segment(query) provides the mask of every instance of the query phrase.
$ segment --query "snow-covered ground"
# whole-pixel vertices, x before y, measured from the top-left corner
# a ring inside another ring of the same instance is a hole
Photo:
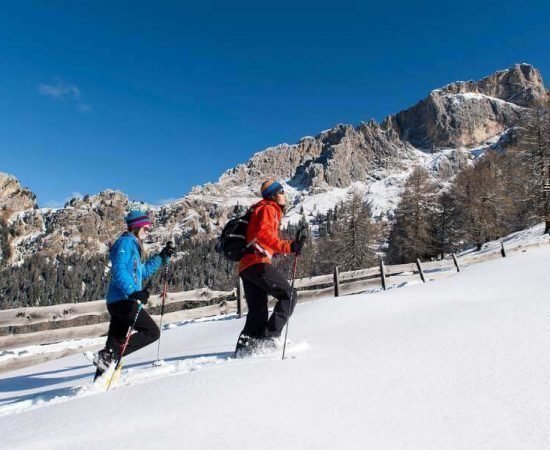
[[[187,323],[164,330],[161,353],[166,365],[152,368],[156,353],[155,345],[127,358],[120,384],[109,392],[99,392],[90,385],[93,370],[81,354],[3,374],[0,378],[0,432],[3,448],[62,449],[100,449],[176,448],[199,449],[511,449],[550,449],[550,276],[550,248],[543,247],[469,267],[459,274],[440,281],[377,293],[327,299],[298,306],[290,323],[289,336],[293,343],[284,362],[277,353],[236,361],[230,356],[244,319],[231,318]]]
[[[76,339],[58,342],[46,345],[31,345],[19,348],[4,350],[0,350],[0,363],[6,361],[12,360],[25,357],[32,355],[41,355],[51,353],[56,353],[64,350],[75,349],[86,349],[87,347],[101,345],[105,339],[101,338],[92,338],[90,339]]]

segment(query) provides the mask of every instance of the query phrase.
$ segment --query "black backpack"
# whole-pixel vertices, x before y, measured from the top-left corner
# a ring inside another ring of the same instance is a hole
[[[216,251],[223,254],[228,259],[232,261],[240,261],[244,254],[249,250],[249,246],[246,241],[246,235],[249,219],[254,209],[255,208],[250,208],[243,216],[239,216],[229,220],[223,229],[216,245]]]

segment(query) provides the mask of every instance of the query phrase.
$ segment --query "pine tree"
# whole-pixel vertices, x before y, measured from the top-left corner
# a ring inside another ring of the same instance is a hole
[[[437,187],[431,179],[427,171],[421,167],[416,167],[406,181],[402,198],[395,212],[395,217],[388,240],[388,258],[391,263],[399,263],[412,262],[419,258],[427,258],[432,256],[436,250],[433,234],[433,216],[436,209],[436,197]]]
[[[506,227],[508,232],[516,231],[533,225],[539,221],[533,207],[533,202],[531,198],[532,190],[531,185],[531,177],[528,164],[523,164],[519,155],[512,149],[510,149],[500,155],[498,161],[501,177],[501,184],[503,192],[505,195],[505,204],[507,212]]]
[[[11,249],[8,241],[9,237],[9,233],[8,226],[3,219],[0,218],[0,267],[6,264],[6,262],[11,255]]]
[[[432,230],[434,250],[434,254],[438,255],[442,259],[447,254],[453,253],[461,247],[461,232],[457,219],[459,215],[458,206],[453,196],[448,192],[444,191],[439,196],[432,219]]]
[[[502,168],[502,157],[494,152],[488,152],[474,165],[464,168],[456,177],[450,191],[455,207],[455,221],[460,230],[461,238],[464,245],[475,245],[478,251],[486,241],[498,238],[510,230],[509,219],[514,207],[507,192],[508,184]]]
[[[331,222],[331,229],[325,238],[320,238],[318,243],[316,256],[317,264],[320,268],[321,273],[330,273],[336,265],[342,270],[356,270],[373,265],[376,261],[376,254],[381,242],[380,226],[373,221],[370,206],[364,202],[362,193],[354,192],[351,199],[338,207],[338,214]]]
[[[526,201],[529,206],[533,219],[545,221],[545,233],[550,233],[550,111],[547,106],[531,111],[524,115],[522,123],[517,129],[517,143],[510,152],[517,160],[519,171],[524,173],[523,182],[525,186]]]

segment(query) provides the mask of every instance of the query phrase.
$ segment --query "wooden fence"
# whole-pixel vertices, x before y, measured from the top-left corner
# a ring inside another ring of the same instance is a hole
[[[504,244],[477,252],[455,255],[443,260],[393,265],[386,265],[381,261],[378,266],[352,271],[341,272],[339,268],[335,266],[333,273],[329,274],[294,280],[298,295],[298,302],[310,301],[325,297],[335,297],[380,289],[383,290],[413,282],[423,283],[447,277],[458,272],[463,268],[487,260],[505,257],[511,253],[550,244],[546,238],[528,245],[516,245],[505,248]],[[109,317],[103,299],[93,302],[57,305],[46,307],[24,308],[0,311],[0,349],[8,349],[33,344],[44,344],[69,339],[96,337],[106,334]],[[212,291],[205,289],[173,293],[169,293],[167,298],[164,323],[168,323],[218,315],[237,313],[240,317],[245,313],[246,305],[241,279],[238,287],[233,291]],[[160,313],[160,298],[154,295],[149,302],[148,310],[154,317]]]
[[[109,317],[105,300],[92,301],[92,302],[23,308],[0,311],[0,350],[15,348],[28,345],[45,344],[71,339],[91,338],[105,335],[108,327]],[[166,300],[164,324],[224,314],[233,313],[237,310],[237,300],[236,291],[213,291],[206,289],[169,293]],[[155,318],[160,314],[161,300],[159,296],[152,296],[148,303],[147,310]]]
[[[494,246],[474,252],[470,251],[459,255],[453,254],[444,260],[422,262],[418,258],[415,263],[411,263],[395,265],[385,265],[381,260],[378,266],[354,271],[340,272],[339,267],[335,267],[332,274],[296,279],[295,284],[298,296],[298,302],[309,301],[326,297],[336,297],[380,289],[385,290],[412,282],[423,283],[445,278],[460,271],[464,268],[480,262],[506,257],[510,253],[525,251],[529,248],[548,246],[550,241],[546,235],[539,241],[527,244],[515,243],[506,248],[502,241],[499,246]],[[239,278],[237,310],[239,317],[244,313],[246,306],[242,282]]]

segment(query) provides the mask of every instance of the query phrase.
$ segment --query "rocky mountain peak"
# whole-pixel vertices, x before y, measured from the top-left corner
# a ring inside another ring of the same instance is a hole
[[[544,86],[543,80],[539,71],[531,65],[523,63],[524,64],[517,64],[506,70],[499,71],[476,82],[474,81],[458,82],[452,83],[438,90],[432,91],[432,93],[453,94],[476,93],[481,94],[515,104],[520,106],[532,108],[537,107],[545,103],[548,94]]]
[[[548,97],[540,72],[529,64],[518,64],[509,69],[497,72],[478,81],[456,82],[430,92],[429,96],[414,106],[395,115],[389,122],[399,134],[402,139],[423,150],[436,151],[447,148],[471,148],[492,137],[502,133],[514,126],[525,112],[525,108],[533,108],[547,103]]]
[[[36,197],[29,189],[22,187],[18,179],[11,175],[0,172],[0,218],[7,220],[12,214],[29,209],[37,208]]]

